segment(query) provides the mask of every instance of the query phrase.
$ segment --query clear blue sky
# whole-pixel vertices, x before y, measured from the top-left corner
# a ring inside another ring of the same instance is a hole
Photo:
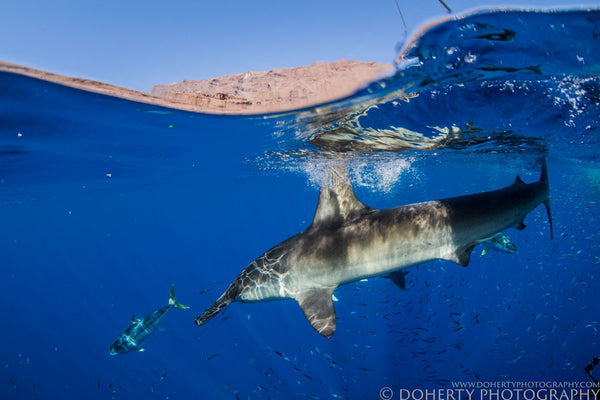
[[[206,0],[184,1],[70,0],[7,0],[0,7],[0,60],[11,62],[70,76],[94,79],[142,91],[149,91],[154,84],[166,83],[187,79],[201,79],[244,71],[309,65],[315,61],[334,61],[342,58],[391,64],[397,44],[405,40],[404,29],[394,0]],[[425,22],[448,13],[437,0],[398,0],[410,33]],[[533,6],[572,6],[595,3],[569,0],[527,0],[523,3],[485,0],[445,0],[453,11],[459,12],[478,6],[510,5]]]

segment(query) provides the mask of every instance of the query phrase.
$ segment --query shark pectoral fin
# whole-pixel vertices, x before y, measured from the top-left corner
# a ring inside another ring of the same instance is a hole
[[[301,293],[296,299],[308,320],[316,331],[328,338],[334,334],[336,327],[336,316],[332,298],[333,292],[336,288],[324,288],[322,289],[310,289]]]

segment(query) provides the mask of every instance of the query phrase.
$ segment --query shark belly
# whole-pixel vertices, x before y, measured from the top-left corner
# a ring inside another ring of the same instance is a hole
[[[273,282],[259,286],[253,286],[242,293],[238,296],[237,300],[250,303],[252,302],[273,301],[277,300],[290,299],[294,298],[294,291],[283,286],[283,284],[278,284],[274,282]]]

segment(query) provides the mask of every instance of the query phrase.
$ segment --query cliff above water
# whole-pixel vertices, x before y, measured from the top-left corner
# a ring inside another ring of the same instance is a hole
[[[266,71],[255,72],[251,71],[203,80],[185,80],[180,82],[154,86],[151,91],[152,95],[179,103],[183,103],[219,112],[236,113],[265,113],[291,110],[310,106],[331,101],[348,96],[369,83],[393,72],[393,67],[372,62],[364,62],[342,60],[331,63],[315,63],[310,66],[291,68],[273,69]]]
[[[333,63],[314,63],[313,65],[294,68],[272,69],[268,71],[248,72],[201,80],[186,80],[175,83],[154,86],[150,94],[92,80],[69,77],[5,62],[0,62],[0,71],[15,73],[80,89],[149,104],[197,112],[225,114],[256,114],[286,111],[324,103],[348,96],[369,83],[393,72],[393,66],[367,62],[341,60]]]

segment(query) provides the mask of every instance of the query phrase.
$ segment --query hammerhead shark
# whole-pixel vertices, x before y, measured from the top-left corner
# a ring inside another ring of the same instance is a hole
[[[255,260],[238,275],[220,297],[194,320],[197,325],[203,325],[233,301],[252,302],[286,299],[296,300],[313,328],[322,335],[329,338],[335,333],[336,317],[332,299],[336,287],[363,279],[390,273],[435,259],[450,260],[462,266],[468,266],[473,248],[509,228],[525,229],[524,220],[528,213],[543,203],[549,218],[551,238],[553,237],[547,166],[543,159],[540,181],[527,184],[518,176],[512,185],[498,190],[383,209],[374,209],[360,202],[355,195],[345,169],[331,168],[331,184],[321,187],[318,205],[311,225],[303,231],[273,247]]]

